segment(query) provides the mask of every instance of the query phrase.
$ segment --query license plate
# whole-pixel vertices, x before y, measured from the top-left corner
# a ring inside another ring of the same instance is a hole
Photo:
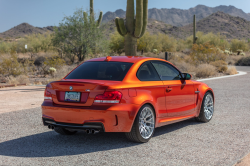
[[[70,102],[80,102],[80,92],[65,92],[65,101]]]

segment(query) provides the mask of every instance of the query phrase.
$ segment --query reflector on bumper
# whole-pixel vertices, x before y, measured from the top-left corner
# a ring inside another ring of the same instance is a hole
[[[119,103],[121,101],[117,100],[94,100],[94,103]]]

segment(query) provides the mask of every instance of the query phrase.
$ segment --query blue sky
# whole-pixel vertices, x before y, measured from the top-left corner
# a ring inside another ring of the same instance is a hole
[[[0,33],[5,31],[21,23],[25,22],[38,27],[53,26],[57,25],[62,20],[64,16],[72,15],[75,10],[79,8],[87,9],[89,6],[89,0],[0,0]],[[205,5],[211,7],[222,5],[232,5],[243,10],[243,11],[250,14],[250,0],[194,0],[149,0],[149,8],[171,8],[188,9],[200,4]],[[113,12],[118,9],[125,9],[127,0],[94,0],[94,7],[96,11],[103,11],[105,14],[108,10]]]

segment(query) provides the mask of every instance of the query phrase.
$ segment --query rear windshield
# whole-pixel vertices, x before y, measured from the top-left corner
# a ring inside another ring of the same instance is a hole
[[[83,79],[102,80],[107,80],[118,81],[122,81],[130,68],[133,64],[134,63],[116,62],[86,62],[84,63],[78,67],[67,76],[66,79]]]

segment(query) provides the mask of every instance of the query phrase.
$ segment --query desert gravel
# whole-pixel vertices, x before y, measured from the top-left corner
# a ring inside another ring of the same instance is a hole
[[[250,151],[250,67],[239,67],[238,70],[243,71],[248,71],[247,75],[216,80],[206,81],[206,83],[214,89],[216,99],[215,106],[215,114],[212,120],[208,123],[198,123],[193,119],[162,127],[156,129],[154,137],[148,143],[142,144],[128,142],[123,133],[101,133],[97,135],[88,135],[82,132],[72,136],[62,136],[48,129],[42,125],[40,107],[36,108],[6,113],[0,114],[0,165],[100,165],[193,165],[233,165]]]

